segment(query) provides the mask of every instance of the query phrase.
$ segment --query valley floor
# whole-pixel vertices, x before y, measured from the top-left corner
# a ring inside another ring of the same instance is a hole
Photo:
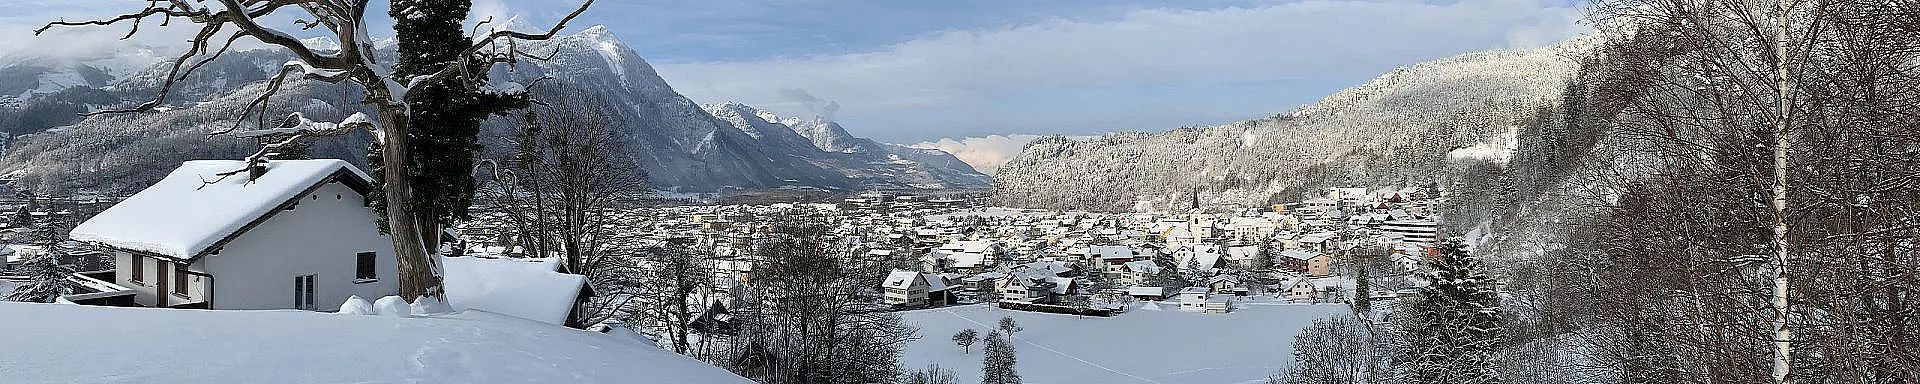
[[[908,324],[918,327],[920,338],[909,344],[900,361],[909,368],[922,370],[929,362],[954,371],[959,383],[980,382],[982,350],[979,342],[965,355],[950,337],[962,329],[974,328],[984,335],[1002,316],[1013,316],[1023,329],[1014,339],[1018,371],[1026,384],[1123,383],[1259,383],[1291,361],[1292,336],[1315,320],[1347,312],[1345,304],[1292,304],[1254,299],[1237,302],[1238,309],[1225,315],[1178,311],[1175,303],[1135,302],[1130,312],[1111,318],[1082,317],[988,308],[982,304],[905,312],[901,314]]]

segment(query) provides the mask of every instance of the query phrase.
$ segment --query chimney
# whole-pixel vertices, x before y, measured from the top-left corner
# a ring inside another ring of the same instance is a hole
[[[267,172],[267,167],[264,160],[254,159],[250,161],[248,168],[248,180],[252,181],[256,180],[262,176]]]

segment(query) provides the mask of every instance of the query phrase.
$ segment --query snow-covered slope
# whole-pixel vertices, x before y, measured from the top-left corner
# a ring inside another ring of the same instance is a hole
[[[429,317],[398,317],[347,315],[300,311],[222,311],[127,308],[0,302],[0,316],[7,324],[0,333],[0,381],[15,383],[529,383],[541,382],[604,383],[751,383],[729,372],[665,350],[636,337],[580,331],[482,311],[468,311]]]
[[[1426,185],[1446,173],[1449,153],[1500,156],[1510,150],[1514,128],[1541,119],[1544,110],[1558,101],[1577,67],[1577,56],[1596,45],[1591,39],[1579,39],[1537,50],[1477,52],[1401,68],[1289,114],[1204,128],[1185,128],[1159,133],[1121,133],[1085,140],[1050,137],[1036,140],[995,174],[999,203],[1016,206],[1108,210],[1127,210],[1141,200],[1160,208],[1169,208],[1197,192],[1209,200],[1259,205],[1284,195],[1300,193],[1328,184],[1391,185]]]
[[[827,157],[818,142],[781,123],[755,127],[737,116],[723,120],[673,90],[649,64],[602,26],[552,40],[522,45],[524,51],[557,53],[550,61],[529,60],[510,70],[499,70],[495,76],[527,84],[546,76],[533,90],[536,97],[558,107],[543,110],[577,115],[575,121],[603,121],[643,168],[653,188],[686,192],[707,192],[798,187],[827,189],[984,187],[989,180],[961,162],[948,162],[938,154],[911,151],[892,158],[893,147],[848,136],[834,124],[835,142],[859,146]],[[186,160],[236,158],[251,152],[252,141],[226,136],[206,137],[205,133],[229,127],[243,106],[261,91],[260,85],[288,57],[280,52],[261,50],[236,52],[203,68],[168,99],[169,112],[78,118],[73,113],[132,103],[153,96],[162,75],[157,65],[103,87],[75,87],[14,106],[0,108],[0,131],[26,136],[4,145],[0,173],[11,174],[50,192],[94,190],[112,194],[127,194],[160,178],[170,166]],[[354,93],[329,85],[301,81],[275,97],[271,116],[297,111],[318,119],[334,119],[361,110]],[[364,135],[316,142],[312,156],[348,159],[364,166]],[[488,121],[483,135],[494,149],[521,123],[516,117]]]

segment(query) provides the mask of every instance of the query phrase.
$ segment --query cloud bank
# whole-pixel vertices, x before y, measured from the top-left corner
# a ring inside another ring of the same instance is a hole
[[[967,137],[958,139],[946,138],[914,144],[911,147],[938,149],[952,154],[982,173],[993,174],[1003,165],[1019,154],[1027,143],[1043,136],[1027,134],[1013,134],[1011,135],[992,135],[981,137]]]

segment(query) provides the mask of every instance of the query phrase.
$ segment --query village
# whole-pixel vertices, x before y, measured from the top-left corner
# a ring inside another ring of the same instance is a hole
[[[1349,304],[1356,294],[1384,300],[1413,294],[1413,277],[1436,241],[1437,224],[1431,217],[1436,201],[1418,187],[1371,191],[1365,188],[1330,188],[1324,195],[1297,202],[1255,208],[1191,206],[1183,212],[1098,213],[979,207],[977,197],[866,192],[836,202],[747,205],[687,205],[637,209],[623,213],[641,229],[629,240],[660,244],[679,244],[700,250],[713,277],[703,307],[725,310],[733,288],[751,283],[757,261],[750,247],[768,231],[761,218],[785,216],[832,224],[832,235],[847,240],[849,257],[888,267],[874,276],[883,304],[898,311],[980,303],[1015,310],[1102,316],[1119,315],[1134,302],[1158,302],[1193,312],[1228,313],[1239,301],[1255,300],[1310,304]],[[511,231],[496,221],[478,220],[458,228],[474,252],[513,253],[501,235]]]
[[[843,238],[854,258],[888,267],[872,276],[881,303],[895,311],[982,303],[1007,309],[1100,316],[1117,316],[1137,301],[1164,303],[1185,311],[1227,314],[1239,301],[1269,300],[1293,303],[1349,303],[1357,294],[1387,300],[1406,294],[1436,238],[1437,224],[1430,218],[1436,201],[1421,189],[1330,188],[1322,195],[1296,202],[1260,207],[1210,207],[1196,201],[1179,212],[1103,213],[980,207],[978,195],[867,192],[831,202],[742,205],[669,205],[622,210],[616,217],[632,229],[620,241],[677,245],[698,250],[712,279],[697,296],[710,311],[725,311],[736,288],[752,282],[757,261],[750,247],[766,234],[767,224],[755,218],[795,216],[832,225],[832,236]],[[117,203],[107,199],[26,201],[8,206],[6,264],[0,266],[0,288],[12,288],[34,278],[15,273],[25,261],[53,251],[76,270],[66,278],[74,290],[58,299],[82,304],[184,308],[335,310],[352,295],[368,300],[392,294],[393,260],[373,251],[386,245],[360,195],[367,177],[338,160],[278,161],[249,180],[202,184],[203,168],[238,167],[237,162],[191,162],[148,190]],[[580,276],[564,273],[549,255],[531,255],[512,241],[513,231],[497,211],[440,232],[449,285],[476,279],[555,282],[544,299],[465,299],[513,307],[488,310],[523,313],[559,324],[575,294],[592,294]],[[219,193],[219,188],[267,183],[279,193]],[[144,224],[157,216],[203,216],[160,229]],[[292,228],[327,228],[333,235],[319,242]],[[502,271],[459,276],[501,262],[508,263]],[[309,253],[336,253],[353,257],[308,257]],[[513,260],[545,267],[519,268]],[[290,259],[316,265],[294,266]]]

